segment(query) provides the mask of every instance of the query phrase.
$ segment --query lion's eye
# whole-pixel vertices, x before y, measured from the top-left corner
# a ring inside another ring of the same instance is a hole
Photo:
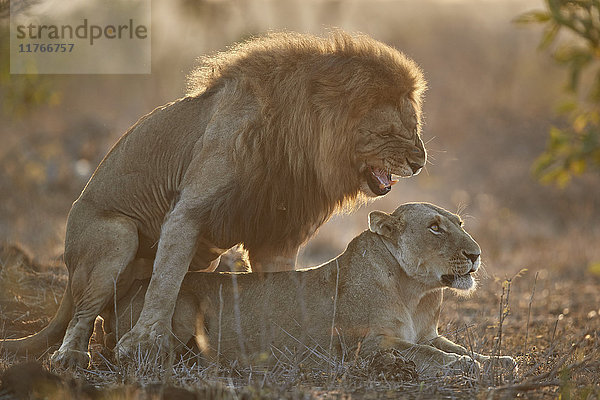
[[[436,234],[441,232],[441,230],[440,226],[436,223],[435,223],[431,225],[430,224],[429,228],[433,233],[437,233]]]

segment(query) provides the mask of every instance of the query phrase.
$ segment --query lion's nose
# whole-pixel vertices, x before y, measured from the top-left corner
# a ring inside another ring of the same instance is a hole
[[[420,171],[422,167],[421,166],[421,165],[417,163],[409,162],[409,166],[411,169],[413,173],[413,175],[417,175]]]
[[[467,253],[467,252],[463,250],[463,255],[472,262],[473,265],[475,265],[480,256],[480,253]]]

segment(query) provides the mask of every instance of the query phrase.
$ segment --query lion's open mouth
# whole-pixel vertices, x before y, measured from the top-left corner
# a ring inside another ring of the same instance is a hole
[[[382,169],[378,168],[369,167],[366,171],[366,180],[369,187],[374,194],[379,196],[387,194],[391,190],[391,186],[394,185],[397,181],[392,175],[392,174]]]

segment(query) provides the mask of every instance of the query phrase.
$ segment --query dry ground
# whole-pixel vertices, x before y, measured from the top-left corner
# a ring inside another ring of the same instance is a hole
[[[510,377],[491,370],[479,376],[449,375],[433,379],[419,376],[412,365],[395,352],[386,352],[373,357],[341,363],[332,361],[330,368],[322,370],[308,369],[300,365],[283,362],[270,369],[241,368],[235,365],[200,366],[193,353],[174,361],[173,368],[162,368],[151,360],[140,360],[136,367],[123,367],[114,362],[109,351],[93,340],[93,367],[73,373],[55,370],[49,365],[48,354],[38,358],[39,364],[18,364],[23,360],[5,354],[0,361],[3,371],[0,399],[5,400],[33,393],[34,398],[107,398],[111,399],[180,398],[356,398],[556,398],[594,399],[600,397],[600,305],[599,278],[590,273],[575,274],[565,269],[551,270],[543,269],[534,274],[524,271],[506,278],[495,278],[488,272],[475,295],[465,299],[448,293],[439,329],[444,335],[480,353],[512,355],[518,360],[519,371]],[[3,337],[17,337],[35,332],[46,324],[58,305],[66,280],[65,267],[39,265],[19,247],[5,245],[0,254],[0,323]]]

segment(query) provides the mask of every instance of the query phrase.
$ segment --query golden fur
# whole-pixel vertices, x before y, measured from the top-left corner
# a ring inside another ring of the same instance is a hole
[[[403,156],[414,157],[409,151],[416,148],[421,110],[421,97],[426,84],[417,65],[396,50],[365,36],[352,36],[337,32],[326,38],[292,33],[274,34],[238,45],[230,51],[202,59],[202,65],[190,77],[190,94],[196,96],[235,82],[238,89],[228,101],[235,102],[238,95],[242,100],[250,90],[260,109],[261,118],[239,132],[235,142],[234,165],[240,167],[236,174],[242,188],[237,196],[224,196],[210,210],[210,226],[237,231],[232,235],[244,238],[243,243],[250,252],[268,242],[285,251],[292,241],[294,247],[301,243],[338,208],[351,207],[359,197],[361,185],[360,163],[375,158],[371,163],[384,162],[379,167],[388,168],[401,175],[400,164],[404,163]],[[399,134],[380,141],[360,128],[370,110],[391,107],[407,114],[395,121],[391,118],[369,129],[411,128],[405,141]],[[383,147],[386,154],[357,154],[352,151],[366,134],[372,147]],[[227,232],[216,231],[213,236],[233,236]],[[418,151],[416,159],[423,163],[423,153]]]
[[[53,362],[67,366],[88,365],[88,343],[94,319],[113,298],[114,287],[127,288],[132,278],[152,275],[139,323],[118,343],[119,354],[126,355],[139,346],[150,346],[157,341],[169,347],[172,314],[181,282],[187,270],[214,270],[222,252],[240,242],[248,251],[253,271],[293,270],[298,249],[333,212],[350,207],[363,198],[386,194],[391,188],[391,175],[412,176],[425,164],[426,153],[420,137],[421,98],[426,83],[415,63],[393,48],[365,36],[333,32],[328,38],[282,32],[255,39],[204,60],[192,77],[190,94],[143,117],[119,140],[103,160],[70,211],[65,240],[65,262],[69,271],[69,284],[56,317],[46,329],[28,338],[2,343],[8,350],[40,352],[65,332],[61,348],[53,354]],[[144,258],[154,260],[153,269],[142,268]]]
[[[360,354],[366,355],[381,348],[395,348],[405,352],[406,357],[414,361],[421,372],[434,373],[445,367],[476,371],[481,365],[491,363],[491,357],[471,353],[464,348],[438,335],[437,326],[441,308],[443,287],[450,287],[462,292],[474,289],[473,275],[479,267],[480,247],[463,228],[459,217],[440,208],[426,203],[411,203],[400,206],[392,215],[376,211],[370,214],[370,228],[354,239],[340,256],[317,268],[264,275],[192,272],[186,275],[178,298],[173,321],[174,333],[183,345],[195,337],[204,355],[210,359],[239,359],[249,364],[293,357],[302,364],[320,362],[317,353],[352,359],[360,348]],[[118,330],[121,334],[128,331],[137,318],[142,307],[147,281],[137,281],[118,301]],[[114,337],[115,320],[112,305],[103,313],[106,331]],[[499,357],[500,364],[507,368],[514,368],[516,363],[509,357]]]

